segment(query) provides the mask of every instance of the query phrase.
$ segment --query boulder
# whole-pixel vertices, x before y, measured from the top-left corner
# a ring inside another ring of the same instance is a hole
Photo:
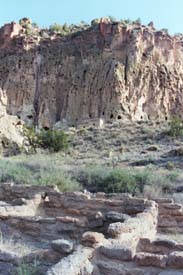
[[[116,237],[120,235],[123,231],[124,226],[123,223],[119,222],[114,223],[110,224],[108,228],[108,232],[112,237]]]
[[[51,245],[52,249],[63,254],[67,254],[72,252],[73,250],[73,243],[67,240],[61,239],[57,239],[59,240],[53,240],[51,243]]]
[[[104,235],[102,233],[92,232],[85,232],[82,236],[82,243],[87,246],[92,246],[92,247],[97,244],[99,243],[103,243],[105,239]]]

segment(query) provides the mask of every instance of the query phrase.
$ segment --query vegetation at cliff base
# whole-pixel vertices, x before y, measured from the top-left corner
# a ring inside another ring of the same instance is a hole
[[[181,118],[180,120],[180,118],[176,116],[172,118],[170,122],[170,126],[168,131],[168,135],[172,136],[173,137],[183,137],[183,122]]]
[[[26,127],[25,125],[23,132],[25,138],[30,146],[30,152],[36,152],[37,148],[40,148],[47,149],[51,152],[58,152],[62,150],[64,150],[68,148],[68,138],[66,134],[63,131],[50,129],[47,130],[43,129],[37,130],[33,127]]]

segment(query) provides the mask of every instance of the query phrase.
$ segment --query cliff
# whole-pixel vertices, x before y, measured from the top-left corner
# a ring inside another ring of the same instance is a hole
[[[90,119],[104,118],[105,120],[126,118],[134,120],[161,119],[167,119],[174,114],[182,115],[183,107],[183,39],[181,35],[171,36],[164,31],[156,31],[152,24],[145,26],[138,23],[128,24],[117,22],[111,22],[107,19],[101,19],[99,23],[93,25],[84,30],[63,36],[59,35],[50,35],[46,37],[39,32],[33,35],[27,34],[19,24],[14,23],[8,24],[0,29],[0,93],[1,115],[8,114],[17,116],[28,123],[34,123],[47,128],[59,121],[64,121],[71,125],[76,125],[83,121]]]

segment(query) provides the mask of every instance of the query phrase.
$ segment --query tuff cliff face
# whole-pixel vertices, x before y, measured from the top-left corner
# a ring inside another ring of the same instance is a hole
[[[1,106],[0,110],[2,115],[6,113],[15,115],[27,122],[33,122],[46,128],[61,120],[71,125],[76,125],[83,121],[88,119],[103,118],[107,120],[128,118],[133,120],[160,119],[167,119],[173,114],[182,115],[183,107],[183,39],[181,35],[172,37],[163,31],[156,31],[152,24],[145,26],[138,24],[111,23],[106,19],[101,19],[99,23],[85,30],[66,36],[52,36],[45,38],[38,35],[26,35],[18,24],[13,23],[0,28],[0,100]]]

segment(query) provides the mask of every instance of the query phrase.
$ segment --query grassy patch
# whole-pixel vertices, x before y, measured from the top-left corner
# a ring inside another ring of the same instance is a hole
[[[3,251],[7,252],[11,251],[18,255],[22,257],[27,255],[31,253],[35,250],[35,247],[33,247],[22,242],[23,241],[18,241],[18,242],[13,239],[13,237],[8,239],[3,237],[2,232],[0,232],[0,249]]]
[[[17,271],[18,275],[36,275],[37,273],[37,268],[36,264],[33,265],[25,263],[26,262],[22,262],[21,264],[17,269]]]
[[[135,195],[142,194],[146,195],[150,197],[156,197],[163,194],[163,193],[170,192],[172,187],[175,183],[178,177],[178,174],[174,172],[164,174],[160,174],[155,171],[149,167],[141,170],[128,168],[126,169],[110,168],[102,167],[96,166],[98,167],[90,167],[82,169],[79,169],[75,175],[76,179],[80,182],[82,186],[90,191],[95,192],[103,192],[110,193],[125,192],[130,193]]]
[[[27,161],[21,162],[13,160],[0,160],[0,182],[7,182],[11,181],[17,184],[27,184],[50,185],[55,185],[62,191],[71,191],[75,190],[75,191],[80,189],[79,183],[71,179],[69,175],[65,172],[61,171],[60,167],[50,163],[50,162],[45,163],[40,160],[36,163],[31,162]]]
[[[56,185],[62,191],[74,191],[81,190],[84,188],[92,192],[104,192],[108,193],[127,192],[135,195],[142,194],[148,197],[156,197],[174,192],[176,184],[180,184],[180,179],[181,171],[177,169],[170,171],[166,169],[156,169],[153,165],[149,165],[144,168],[140,167],[136,168],[132,167],[126,168],[120,168],[105,165],[101,166],[95,162],[95,165],[90,165],[85,162],[76,162],[73,160],[71,155],[65,155],[65,153],[56,153],[52,154],[44,154],[22,155],[15,157],[0,160],[0,182],[13,182],[17,184],[52,185]]]

